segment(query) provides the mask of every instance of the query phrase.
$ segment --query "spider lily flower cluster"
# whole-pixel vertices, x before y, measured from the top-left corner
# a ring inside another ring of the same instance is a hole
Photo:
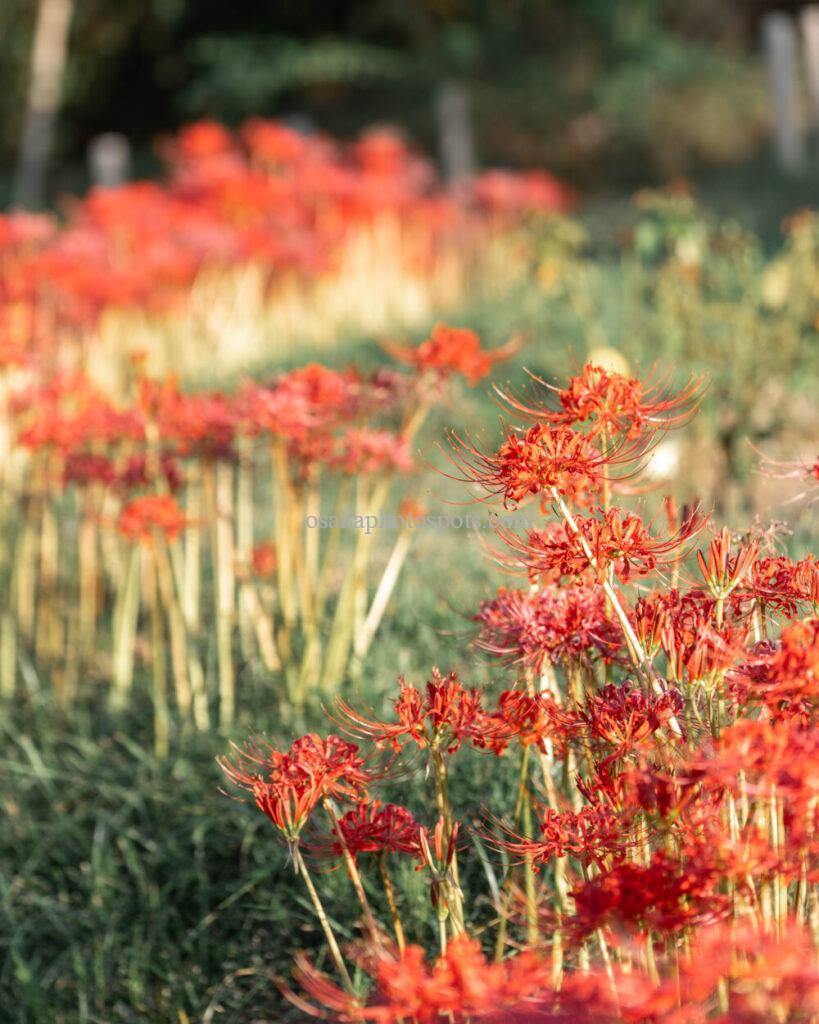
[[[679,517],[670,506],[666,531],[610,504],[624,476],[635,477],[651,431],[676,426],[697,399],[691,386],[639,405],[640,383],[588,366],[548,405],[527,404],[537,424],[509,434],[495,453],[478,453],[456,440],[458,467],[488,496],[516,506],[527,499],[543,511],[544,525],[523,538],[499,529],[506,564],[529,580],[525,589],[503,588],[476,612],[476,647],[496,662],[499,695],[434,668],[424,688],[401,679],[392,715],[381,716],[338,699],[332,748],[346,753],[317,769],[309,740],[304,773],[287,774],[293,753],[266,753],[251,772],[225,762],[228,777],[250,791],[287,840],[323,925],[335,975],[300,956],[290,998],[307,1011],[345,1022],[609,1022],[792,1024],[819,1020],[819,728],[819,626],[813,557],[797,562],[766,549],[763,537],[714,532],[698,510]],[[341,949],[306,863],[330,857],[344,863],[360,902],[366,942]],[[455,805],[453,780],[461,765],[478,756],[505,778],[506,805]],[[429,886],[430,920],[409,932],[395,862],[403,860],[425,875]],[[380,801],[397,779],[421,768],[434,798],[419,810]],[[289,788],[288,809],[301,797],[304,775],[315,795],[296,829],[258,795]],[[318,811],[325,777],[338,786],[324,821]],[[366,897],[357,866],[368,869],[364,854],[379,867]],[[363,792],[360,773],[372,771]]]
[[[124,356],[136,349],[151,352],[153,372],[201,373],[204,351],[212,371],[241,369],[308,339],[324,345],[342,330],[386,331],[428,319],[461,297],[467,275],[477,268],[487,244],[533,214],[566,209],[570,193],[545,173],[505,174],[506,191],[479,177],[470,201],[451,198],[428,162],[409,149],[398,135],[385,129],[367,131],[352,145],[318,134],[306,135],[278,122],[253,119],[233,133],[213,122],[195,122],[161,143],[160,152],[168,167],[163,183],[141,182],[93,190],[85,199],[72,201],[62,226],[52,217],[16,212],[0,217],[0,349],[4,362],[70,356],[107,384],[122,378]]]
[[[112,680],[111,701],[115,709],[130,701],[136,663],[151,665],[158,749],[167,749],[173,706],[182,722],[206,731],[215,715],[228,727],[236,709],[237,662],[253,670],[256,677],[286,681],[278,695],[284,709],[302,707],[307,695],[319,688],[330,693],[373,642],[412,541],[412,529],[400,528],[384,565],[374,534],[308,529],[322,503],[374,512],[393,502],[403,511],[401,493],[413,468],[413,448],[431,404],[444,398],[455,376],[477,381],[505,352],[485,350],[471,331],[438,325],[418,349],[401,349],[408,371],[385,366],[370,372],[310,364],[263,383],[247,382],[235,393],[182,391],[173,377],[159,380],[135,373],[129,403],[115,404],[81,373],[66,373],[43,379],[32,375],[7,390],[11,449],[4,465],[7,535],[13,538],[6,552],[0,682],[7,698],[16,694],[22,658],[53,677],[65,702],[75,698],[81,679],[101,669]]]

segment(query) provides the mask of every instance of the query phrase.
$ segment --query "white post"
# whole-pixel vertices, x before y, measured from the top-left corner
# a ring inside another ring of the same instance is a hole
[[[87,154],[89,174],[94,186],[114,187],[122,184],[129,179],[131,158],[130,145],[126,137],[120,133],[108,132],[95,137],[89,144]]]
[[[773,12],[764,17],[762,23],[763,48],[768,71],[771,106],[774,152],[778,165],[783,172],[795,175],[804,172],[806,162],[797,65],[798,57],[797,35],[793,18],[782,12]]]
[[[435,104],[438,124],[440,153],[445,176],[451,187],[456,190],[468,189],[468,184],[475,172],[475,150],[471,119],[471,108],[469,92],[461,82],[450,81],[442,84],[437,94]]]
[[[39,0],[32,47],[30,78],[27,104],[13,190],[14,202],[23,206],[38,206],[44,202],[47,164],[53,140],[56,118],[60,104],[73,0]]]
[[[819,4],[813,4],[803,9],[800,19],[803,37],[805,60],[809,94],[811,102],[812,116],[814,131],[819,133]]]

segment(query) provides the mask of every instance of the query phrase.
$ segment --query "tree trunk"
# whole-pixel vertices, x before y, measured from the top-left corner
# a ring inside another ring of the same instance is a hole
[[[15,178],[13,193],[15,203],[25,207],[37,207],[44,203],[47,166],[54,135],[56,117],[60,104],[73,0],[39,0],[32,47],[30,79],[23,131]]]

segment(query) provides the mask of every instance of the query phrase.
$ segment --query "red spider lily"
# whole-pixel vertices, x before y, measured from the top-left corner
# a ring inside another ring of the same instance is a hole
[[[418,837],[423,865],[442,881],[447,876],[452,866],[457,849],[457,842],[460,826],[456,821],[449,830],[443,817],[439,817],[432,835],[432,843],[430,843],[429,831],[422,825],[418,830]]]
[[[400,407],[403,402],[408,398],[411,390],[412,379],[410,375],[387,367],[381,367],[374,371],[370,375],[362,377],[360,384],[363,404],[368,408],[379,411],[388,412]]]
[[[796,721],[771,722],[751,719],[740,719],[722,732],[718,740],[705,746],[687,761],[691,779],[708,792],[740,794],[740,784],[745,793],[760,799],[770,799],[772,792],[782,804],[791,842],[807,829],[808,838],[815,844],[816,807],[819,796],[819,736],[816,729]]]
[[[505,214],[527,212],[565,212],[571,209],[575,201],[574,193],[550,174],[540,171],[518,173],[496,169],[483,172],[472,180],[471,187],[475,200],[495,214]]]
[[[86,452],[72,451],[67,454],[64,461],[62,476],[64,482],[85,486],[94,483],[109,485],[116,479],[116,470],[110,458],[106,456]]]
[[[591,364],[586,364],[581,374],[570,379],[566,388],[556,389],[535,376],[535,382],[556,395],[561,409],[555,411],[545,404],[531,404],[501,392],[501,397],[515,412],[542,422],[572,426],[582,423],[589,423],[588,436],[592,438],[602,434],[611,437],[623,435],[633,440],[641,436],[647,428],[669,429],[683,424],[695,410],[701,396],[703,379],[691,377],[682,389],[674,392],[666,381],[644,382]]]
[[[473,737],[473,745],[484,747],[499,755],[505,751],[511,742],[516,741],[523,747],[536,746],[546,753],[549,744],[564,748],[569,737],[579,724],[577,717],[574,713],[561,708],[551,696],[545,693],[530,694],[520,690],[507,690],[500,694],[496,711],[486,711],[480,732]]]
[[[704,930],[697,938],[690,959],[685,966],[686,978],[696,993],[712,988],[716,979],[720,979],[729,993],[730,1012],[715,1018],[717,1024],[766,1024],[776,1019],[792,1024],[808,1024],[819,1011],[819,976],[813,946],[807,931],[791,924],[785,925],[774,934],[760,932],[743,921],[736,925],[722,925]]]
[[[295,163],[304,156],[309,145],[307,136],[283,124],[254,117],[241,127],[241,136],[252,157],[273,165],[286,165]]]
[[[691,926],[712,923],[726,916],[731,909],[728,897],[719,892],[720,876],[718,870],[704,856],[701,863],[689,857],[684,861],[673,858],[663,851],[654,851],[648,865],[622,861],[572,891],[577,911],[572,924],[579,936],[587,935],[601,927],[622,927],[640,932],[655,930],[663,934],[675,933]]]
[[[250,386],[240,392],[236,404],[237,417],[243,433],[252,435],[267,432],[297,444],[304,444],[317,433],[324,433],[332,427],[351,420],[358,411],[361,391],[361,380],[355,371],[335,371],[317,364],[309,365],[281,376],[269,387]]]
[[[498,526],[495,531],[500,540],[506,545],[506,550],[492,549],[492,555],[498,563],[511,573],[526,576],[532,585],[545,588],[564,581],[559,567],[546,568],[538,563],[537,552],[544,550],[551,550],[555,543],[564,543],[566,526],[562,520],[549,521],[542,527],[536,527],[527,531],[525,538],[502,526]],[[572,577],[570,582],[577,586],[592,588],[596,580],[596,573],[588,563],[586,569],[581,573]]]
[[[523,838],[510,829],[504,828],[504,836],[499,838],[488,834],[483,837],[491,844],[512,854],[521,863],[528,861],[539,871],[539,866],[555,858],[573,854],[585,864],[595,863],[601,866],[608,856],[622,857],[627,834],[627,824],[620,815],[604,804],[596,803],[581,808],[578,812],[559,812],[551,808],[544,808],[540,815],[538,837],[531,839]]]
[[[744,684],[743,689],[746,695],[764,703],[772,717],[809,716],[819,703],[819,618],[792,623],[782,630],[778,648],[762,644],[750,661],[739,667],[733,677],[734,683]]]
[[[674,590],[639,599],[631,616],[638,637],[652,658],[661,648],[667,657],[669,676],[681,681],[687,673],[690,680],[708,679],[721,674],[733,667],[746,649],[750,625],[726,623],[719,627],[714,624],[715,600],[701,590],[694,589],[684,594]]]
[[[759,544],[754,542],[742,548],[732,557],[730,532],[727,527],[710,543],[707,554],[707,560],[701,551],[697,552],[697,559],[702,576],[711,594],[718,600],[727,597],[748,574],[758,554]]]
[[[793,623],[783,630],[780,637],[780,648],[773,660],[773,670],[782,681],[802,678],[806,684],[819,681],[819,619],[812,619]]]
[[[798,880],[803,867],[803,858],[811,845],[801,843],[805,835],[804,827],[794,831],[791,815],[785,812],[782,817],[783,830],[786,835],[786,843],[774,843],[768,830],[752,818],[741,827],[737,825],[735,835],[719,816],[717,802],[708,794],[702,808],[695,806],[689,820],[683,819],[677,823],[676,832],[684,838],[680,846],[683,856],[697,858],[703,856],[702,851],[707,843],[707,856],[725,883],[733,882],[738,890],[751,897],[753,883],[771,881],[775,876],[792,881]],[[815,836],[815,828],[819,818],[815,814],[810,817],[811,836]]]
[[[413,156],[405,141],[398,132],[389,128],[370,128],[365,131],[354,147],[355,158],[363,170],[371,175],[394,181],[409,171],[421,175],[426,179],[431,172],[425,162]],[[408,166],[414,163],[415,167]]]
[[[463,740],[479,736],[485,713],[481,701],[481,691],[464,688],[454,671],[443,677],[437,668],[432,669],[432,678],[426,683],[426,693],[421,692],[402,678],[399,680],[401,691],[394,705],[399,722],[393,724],[376,721],[361,715],[342,700],[336,702],[351,732],[375,740],[378,746],[389,744],[398,752],[406,742],[412,741],[421,749],[431,746],[452,753],[458,750]]]
[[[811,603],[815,613],[819,613],[819,562],[810,554],[795,564],[790,582],[790,590],[794,597],[798,601]]]
[[[73,204],[69,226],[57,233],[51,220],[24,220],[22,215],[7,216],[0,228],[0,256],[4,264],[4,292],[12,304],[39,314],[33,336],[54,336],[51,326],[93,326],[108,306],[167,309],[183,299],[201,269],[220,269],[251,261],[270,275],[295,270],[312,274],[333,268],[351,234],[385,213],[399,217],[402,231],[401,253],[411,267],[433,267],[439,245],[451,225],[476,220],[475,212],[463,210],[444,196],[427,165],[390,132],[369,133],[356,147],[341,147],[324,137],[307,138],[281,124],[255,120],[236,137],[211,121],[188,127],[162,148],[172,164],[169,184],[132,183],[115,189],[94,190],[85,201]],[[477,351],[450,354],[448,360],[474,380],[497,355]],[[548,204],[555,185],[548,178],[529,174],[524,193],[534,205]]]
[[[520,557],[532,577],[583,577],[594,560],[593,568],[597,582],[604,583],[611,567],[621,581],[628,582],[633,572],[643,576],[665,565],[673,565],[683,557],[684,545],[702,528],[703,520],[695,509],[674,536],[661,540],[652,537],[638,515],[612,508],[602,514],[602,518],[574,515],[577,530],[571,530],[565,525],[546,531],[533,531],[526,542],[505,531],[499,531],[502,538]]]
[[[497,452],[490,454],[481,451],[467,439],[452,434],[453,452],[452,458],[465,483],[477,483],[492,497],[502,496],[505,507],[515,507],[528,496],[542,494],[547,499],[553,491],[574,501],[586,501],[601,488],[605,468],[612,464],[612,458],[603,456],[586,438],[567,427],[551,427],[537,424],[522,435],[511,433]]]
[[[757,558],[753,564],[750,573],[733,593],[732,598],[741,609],[746,601],[754,601],[765,610],[773,610],[794,617],[800,604],[810,603],[815,610],[819,610],[819,564],[812,554],[795,563],[787,556],[772,556]]]
[[[180,455],[200,454],[210,459],[231,457],[236,428],[234,411],[225,395],[219,393],[184,395],[174,390],[163,389],[160,393],[160,399],[154,412],[156,424],[161,438],[174,444]]]
[[[361,385],[359,374],[353,368],[342,371],[333,370],[316,363],[312,363],[283,375],[277,379],[275,387],[291,396],[303,396],[312,408],[322,416],[343,419],[353,418],[358,408],[358,401]]]
[[[609,684],[604,687],[600,693],[590,698],[578,714],[587,725],[592,736],[614,746],[614,750],[602,763],[603,767],[621,759],[648,741],[681,713],[684,706],[684,700],[679,691],[670,688],[658,696],[648,696],[626,684],[619,686]]]
[[[339,445],[340,450],[333,458],[333,462],[344,472],[350,474],[370,474],[393,471],[398,472],[409,472],[413,465],[408,439],[384,430],[366,430],[357,429],[348,431],[340,440]]]
[[[454,372],[462,374],[470,385],[474,385],[490,373],[495,363],[509,358],[520,346],[514,341],[493,351],[481,350],[479,336],[469,329],[449,327],[439,323],[433,329],[431,335],[416,348],[385,341],[384,347],[391,355],[422,372],[432,372],[445,377]]]
[[[231,151],[233,144],[230,134],[222,125],[213,121],[203,120],[182,128],[176,139],[177,152],[183,157],[193,159],[221,155]]]
[[[799,460],[785,461],[780,461],[763,457],[760,468],[763,475],[777,479],[808,479],[819,480],[819,458],[811,462]]]
[[[426,965],[424,952],[419,946],[410,946],[400,955],[381,955],[374,964],[376,995],[372,1005],[366,1005],[345,993],[320,974],[303,958],[299,959],[296,976],[304,992],[333,1012],[334,1019],[344,1021],[374,1021],[378,1024],[399,1024],[413,1020],[421,1024],[431,1024],[448,1020],[462,1022],[473,1019],[502,1021],[504,1012],[509,1012],[541,994],[551,992],[551,964],[534,953],[525,952],[501,963],[492,963],[485,958],[477,941],[462,935],[454,939],[440,959],[432,966]]]
[[[162,452],[159,457],[157,467],[156,460],[150,459],[144,454],[130,456],[118,473],[116,482],[119,489],[127,492],[140,488],[147,488],[157,484],[156,473],[157,468],[162,480],[172,494],[177,494],[183,483],[183,475],[178,462],[170,452]]]
[[[426,515],[427,511],[426,507],[414,499],[404,496],[399,503],[398,514],[405,524],[412,524]]]
[[[669,673],[676,679],[681,680],[687,672],[689,681],[706,680],[718,677],[733,667],[746,650],[749,631],[749,624],[715,626],[710,622],[701,622],[700,629],[686,641],[680,636],[680,632],[671,624],[663,633],[663,648],[667,656]]]
[[[671,631],[677,646],[687,647],[694,644],[698,635],[713,618],[714,600],[701,589],[693,589],[685,593],[673,589],[666,592],[656,592],[637,601],[633,614],[636,629],[641,640],[647,640],[646,648],[656,652],[664,637]]]
[[[354,858],[360,853],[381,852],[403,853],[420,858],[422,854],[419,836],[419,826],[409,811],[402,806],[390,803],[384,805],[379,801],[360,802],[337,821],[347,849]],[[343,852],[341,843],[335,840],[330,848],[335,855]]]
[[[660,770],[651,751],[637,749],[629,760],[623,763],[614,771],[614,764],[595,764],[593,773],[589,778],[577,778],[578,789],[589,802],[605,802],[629,820],[640,814],[645,815],[663,831],[669,822],[680,823],[693,814],[692,808],[704,802],[703,793],[692,786],[686,775],[678,777],[675,771]]]
[[[744,923],[714,923],[701,929],[693,938],[689,955],[678,957],[665,976],[653,979],[638,968],[578,971],[564,976],[559,989],[555,990],[553,963],[540,953],[528,949],[496,964],[487,960],[475,939],[459,936],[433,965],[426,965],[422,948],[410,945],[401,953],[382,951],[362,964],[375,981],[374,992],[368,1003],[345,992],[316,970],[303,955],[298,958],[296,976],[304,992],[338,1021],[401,1024],[413,1020],[421,1024],[464,1024],[471,1019],[489,1024],[688,1024],[768,1024],[774,1020],[789,1024],[808,1024],[819,1009],[819,979],[809,930],[790,925],[770,935]],[[293,1001],[312,1016],[323,1014],[301,997],[290,994]],[[714,1009],[720,989],[731,1009],[714,1017]]]
[[[286,753],[266,745],[248,744],[243,748],[235,747],[235,763],[220,757],[217,762],[229,780],[252,793],[258,806],[291,843],[296,841],[312,810],[325,797],[346,800],[361,800],[365,795],[373,777],[358,752],[358,747],[332,734],[323,739],[315,734],[308,734],[295,741]]]
[[[117,524],[120,533],[130,541],[151,545],[157,533],[163,535],[166,541],[173,542],[189,524],[186,515],[171,495],[146,495],[132,499],[121,509]]]
[[[141,417],[137,411],[116,409],[83,375],[57,376],[42,388],[18,392],[14,397],[13,405],[20,421],[17,439],[22,446],[30,449],[53,448],[63,452],[76,451],[95,444],[110,446],[127,439],[141,441],[144,435],[144,428]]]
[[[606,661],[616,658],[622,648],[622,633],[608,616],[602,591],[588,586],[578,585],[565,587],[547,586],[541,589],[526,591],[501,588],[491,602],[483,602],[474,620],[482,625],[475,644],[482,650],[531,667],[539,673],[547,663],[578,661],[587,662],[597,656]]]
[[[275,575],[277,564],[277,558],[275,546],[271,541],[264,541],[254,547],[252,551],[251,562],[254,575],[261,577],[269,577]]]
[[[321,796],[352,800],[362,795],[373,779],[358,751],[358,747],[333,734],[323,737],[311,733],[303,736],[294,742],[287,753],[281,754],[269,747],[266,756],[272,770],[289,783],[299,784],[306,781],[320,789]],[[245,747],[249,761],[259,751],[259,747]]]
[[[657,591],[638,599],[631,614],[631,620],[636,634],[648,656],[653,659],[660,650],[664,633],[675,621],[682,618],[683,603],[685,599],[680,594],[678,590],[674,589],[665,592]],[[703,595],[706,611],[703,615],[705,621],[710,620],[713,601]],[[696,616],[698,622],[701,611],[700,602],[696,602],[689,613],[689,617]],[[695,635],[695,631],[689,630],[689,635]]]
[[[739,583],[732,593],[732,603],[739,611],[748,602],[755,601],[767,608],[775,609],[786,614],[795,614],[802,587],[795,584],[795,566],[791,559],[785,556],[762,556],[755,559],[749,571]],[[808,578],[809,574],[805,572],[803,580]]]
[[[10,249],[44,242],[53,237],[57,230],[57,222],[50,214],[32,213],[22,210],[14,210],[0,216],[0,251],[6,252]]]

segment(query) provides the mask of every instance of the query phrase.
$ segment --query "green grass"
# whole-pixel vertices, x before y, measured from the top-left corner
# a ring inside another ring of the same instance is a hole
[[[267,820],[254,809],[219,792],[224,782],[213,758],[227,749],[228,737],[174,737],[171,756],[162,762],[153,756],[147,680],[136,680],[143,702],[122,719],[111,718],[92,696],[68,715],[54,705],[48,686],[25,688],[18,706],[8,709],[0,737],[0,783],[4,824],[0,840],[0,1020],[24,1024],[52,1024],[280,1020],[298,1015],[282,1003],[274,977],[285,974],[297,949],[320,951],[321,942],[306,896]],[[500,576],[482,554],[477,537],[466,531],[419,532],[411,560],[398,586],[388,620],[346,696],[386,714],[399,672],[422,683],[433,664],[461,670],[471,684],[489,683],[489,668],[469,654],[470,615],[478,598],[495,587]],[[233,735],[242,740],[252,729],[285,744],[293,738],[293,729],[281,722],[276,679],[240,678],[240,717]],[[322,870],[319,884],[342,937],[351,938],[355,912],[341,874]],[[457,513],[462,488],[427,468],[413,493],[432,508]],[[409,868],[400,879],[410,932],[426,928],[426,894],[421,876]],[[493,778],[485,759],[469,757],[464,804],[477,813]],[[409,804],[427,821],[428,797],[422,784],[400,783],[385,797]],[[466,396],[458,415],[469,423],[494,417],[493,407],[484,399]],[[328,729],[327,717],[316,706],[302,728]]]
[[[94,707],[81,708],[67,721],[46,703],[33,700],[5,722],[0,763],[4,826],[0,839],[0,943],[5,952],[0,979],[1,1019],[18,1022],[112,1022],[201,1021],[281,1020],[296,1013],[283,1009],[274,978],[285,973],[295,952],[302,948],[320,956],[320,939],[306,896],[268,822],[253,808],[221,793],[223,782],[213,756],[226,750],[228,740],[216,736],[197,743],[179,738],[170,757],[160,762],[151,754],[148,706],[119,721],[102,720]],[[489,681],[485,668],[476,672],[448,603],[467,598],[456,589],[434,592],[424,596],[403,595],[401,626],[388,630],[350,697],[362,703],[364,689],[381,712],[400,668],[420,682],[431,662],[463,667],[467,679],[478,684]],[[488,756],[463,752],[452,782],[467,820],[488,805],[497,813],[506,806]],[[319,885],[340,937],[351,940],[356,913],[343,875],[319,867]],[[398,879],[409,935],[431,940],[423,879],[407,864]],[[272,701],[245,707],[237,738],[251,727],[285,743],[291,737],[271,713]],[[429,820],[429,795],[421,778],[386,785],[384,796],[411,806],[422,820]],[[317,709],[304,728],[328,729]],[[376,888],[370,893],[377,906],[382,898]]]

